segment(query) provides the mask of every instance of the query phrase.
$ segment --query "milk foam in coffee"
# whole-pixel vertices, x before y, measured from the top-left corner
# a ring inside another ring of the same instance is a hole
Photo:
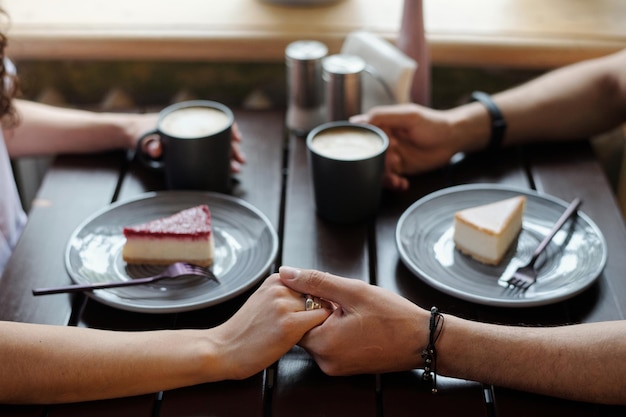
[[[330,158],[342,160],[356,160],[369,158],[380,153],[384,143],[382,139],[375,133],[369,130],[356,127],[338,127],[325,130],[316,135],[311,142],[311,146],[314,151],[323,156]]]
[[[161,121],[159,126],[161,131],[167,135],[179,138],[199,138],[209,136],[224,130],[230,123],[229,116],[220,110],[207,107],[188,107],[173,111],[165,116]]]

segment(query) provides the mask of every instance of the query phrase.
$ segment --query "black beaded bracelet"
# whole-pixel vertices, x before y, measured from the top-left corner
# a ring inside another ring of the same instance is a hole
[[[506,132],[507,124],[502,113],[498,107],[488,94],[480,91],[476,91],[471,94],[471,101],[478,101],[486,107],[489,113],[491,120],[491,135],[489,145],[489,149],[492,150],[499,148]]]
[[[434,305],[431,309],[431,314],[429,326],[429,341],[427,347],[423,350],[421,355],[424,360],[424,365],[423,380],[432,383],[431,391],[434,395],[438,392],[436,379],[437,375],[437,353],[435,344],[442,332],[444,321],[444,317]]]

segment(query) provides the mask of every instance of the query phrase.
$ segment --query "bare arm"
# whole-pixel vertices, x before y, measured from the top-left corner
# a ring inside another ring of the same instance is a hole
[[[579,139],[607,131],[626,121],[626,49],[618,53],[557,69],[515,88],[493,95],[493,99],[501,110],[508,124],[504,145],[537,140],[558,140]],[[471,103],[450,111],[456,141],[464,145],[460,150],[475,149],[472,143],[477,142],[482,148],[487,144],[489,133],[489,118],[484,106],[478,103]]]
[[[15,100],[14,104],[17,110],[20,122],[17,127],[3,130],[9,155],[13,158],[28,156],[49,155],[63,153],[89,153],[119,149],[133,149],[140,136],[156,127],[158,114],[154,113],[141,114],[137,113],[116,113],[96,112],[58,107],[22,100]],[[233,129],[231,167],[234,172],[239,172],[245,161],[245,156],[241,149],[242,136],[236,124]],[[148,145],[155,145],[146,151],[156,156],[162,153],[157,141],[150,141]]]
[[[547,139],[557,140],[586,138],[592,135],[604,132],[626,121],[626,49],[616,54],[593,60],[586,61],[553,71],[522,86],[495,95],[494,99],[501,108],[509,125],[505,143],[511,144],[523,141]]]
[[[274,362],[300,340],[304,333],[324,320],[329,315],[325,309],[304,311],[304,297],[281,284],[276,274],[267,279],[234,316],[222,325],[208,330],[187,330],[128,332],[119,332],[70,327],[0,322],[0,403],[50,403],[80,401],[135,395],[201,383],[229,379],[242,379],[256,374]]]
[[[446,316],[444,331],[438,343],[439,373],[537,393],[583,401],[626,405],[626,380],[626,321],[607,322],[543,328],[500,326],[468,321],[451,316]]]
[[[14,100],[20,122],[18,126],[9,130],[5,130],[5,139],[9,153],[13,157],[40,155],[48,155],[58,153],[83,153],[119,149],[133,148],[138,137],[156,126],[157,114],[101,113],[57,107],[23,100]]]
[[[438,370],[440,374],[576,400],[604,403],[626,404],[626,321],[541,328],[502,326],[469,321],[445,314],[443,331],[436,345],[438,356]],[[387,372],[424,367],[420,354],[427,344],[430,312],[424,310],[398,295],[361,281],[337,277],[326,273],[282,267],[280,271],[281,280],[294,290],[308,293],[331,300],[339,306],[324,323],[308,332],[301,343],[312,355],[324,371],[332,375]]]

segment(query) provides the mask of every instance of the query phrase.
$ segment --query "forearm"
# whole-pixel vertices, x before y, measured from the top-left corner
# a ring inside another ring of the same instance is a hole
[[[495,100],[501,108],[508,122],[508,130],[505,142],[511,144],[520,141],[578,139],[605,132],[626,121],[626,75],[624,71],[626,64],[626,50],[618,54],[565,67],[542,76],[527,84],[494,96]]]
[[[492,325],[467,321],[447,316],[443,333],[438,343],[438,371],[442,374],[543,394],[585,401],[626,404],[626,321],[543,328],[535,328]]]
[[[0,323],[0,356],[2,360],[0,367],[0,403],[52,403],[90,400],[142,394],[224,378],[214,347],[209,337],[209,331],[188,330],[149,332],[116,332],[58,326],[44,326],[19,323]]]
[[[626,50],[613,55],[568,66],[548,73],[522,85],[493,95],[492,98],[502,112],[507,123],[507,128],[503,143],[504,146],[527,142],[548,140],[552,141],[582,139],[607,131],[626,121],[626,71]],[[487,146],[491,134],[489,113],[482,104],[474,102],[448,111],[454,137],[451,142],[458,144],[460,151],[471,151],[483,149]]]
[[[5,130],[5,139],[9,153],[13,157],[56,154],[54,153],[81,153],[130,148],[134,146],[136,138],[143,132],[156,125],[156,116],[150,115],[114,113],[101,113],[56,107],[22,100],[15,100],[15,106],[17,110],[20,122],[18,126],[9,130]]]

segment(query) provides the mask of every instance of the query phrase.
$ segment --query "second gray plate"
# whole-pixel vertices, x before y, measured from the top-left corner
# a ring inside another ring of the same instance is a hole
[[[487,305],[509,307],[527,307],[553,303],[572,297],[590,286],[598,277],[606,264],[607,252],[605,240],[600,230],[584,212],[584,202],[576,216],[565,224],[552,240],[536,264],[539,269],[539,280],[525,292],[510,291],[503,282],[512,275],[516,268],[527,262],[540,242],[567,207],[567,203],[554,197],[529,190],[487,184],[450,187],[426,196],[412,204],[400,217],[396,230],[396,242],[402,262],[418,277],[440,291],[465,300]],[[525,194],[527,200],[522,229],[516,244],[509,250],[500,266],[484,265],[456,251],[453,240],[453,219],[455,211],[512,197]]]

